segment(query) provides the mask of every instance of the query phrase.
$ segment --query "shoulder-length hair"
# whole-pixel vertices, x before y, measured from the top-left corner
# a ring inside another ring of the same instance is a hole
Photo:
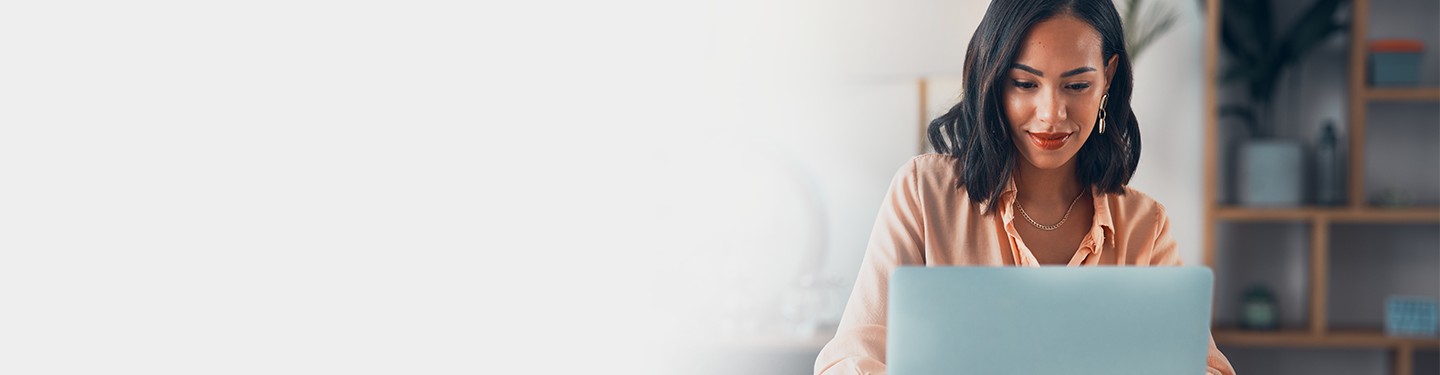
[[[1096,30],[1102,40],[1103,58],[1107,65],[1111,56],[1118,56],[1116,69],[1108,90],[1104,133],[1092,134],[1078,152],[1076,173],[1080,182],[1104,193],[1122,194],[1138,163],[1141,147],[1138,125],[1130,105],[1133,83],[1131,63],[1124,42],[1121,20],[1111,0],[993,0],[968,45],[963,70],[963,88],[961,101],[944,114],[933,120],[928,127],[928,138],[936,152],[956,157],[957,188],[965,188],[972,199],[984,206],[984,212],[989,213],[1011,177],[1019,157],[1004,110],[1002,91],[1019,46],[1030,27],[1045,20],[1062,14],[1071,15],[1087,23]]]

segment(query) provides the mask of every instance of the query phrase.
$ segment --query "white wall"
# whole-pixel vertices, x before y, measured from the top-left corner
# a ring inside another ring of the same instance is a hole
[[[1203,74],[1204,12],[1195,1],[1160,1],[1179,13],[1179,19],[1171,32],[1155,41],[1137,62],[1133,106],[1141,125],[1142,137],[1142,158],[1130,185],[1147,193],[1166,206],[1173,226],[1173,234],[1179,244],[1182,257],[1187,264],[1203,265],[1203,147],[1204,132],[1203,89],[1205,82]]]

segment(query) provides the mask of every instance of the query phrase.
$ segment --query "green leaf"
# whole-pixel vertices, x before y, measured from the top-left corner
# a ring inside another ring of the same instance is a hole
[[[1224,105],[1219,108],[1219,117],[1222,118],[1232,117],[1238,119],[1244,124],[1251,135],[1259,135],[1259,122],[1254,109],[1247,105],[1233,104]]]
[[[1239,56],[1252,63],[1258,62],[1266,52],[1272,48],[1270,14],[1268,1],[1226,0],[1222,7],[1222,24],[1221,29],[1222,41],[1229,53]]]
[[[1262,52],[1271,48],[1273,36],[1270,1],[1266,0],[1227,0],[1222,4],[1223,12],[1223,18],[1226,22],[1226,26],[1234,28],[1236,35],[1246,36],[1250,37],[1242,40],[1252,46],[1251,51]]]
[[[1311,49],[1320,44],[1334,32],[1344,30],[1344,24],[1335,22],[1335,14],[1343,0],[1319,0],[1309,8],[1305,12],[1286,34],[1281,48],[1285,51],[1286,57],[1297,61],[1304,57]]]
[[[1132,20],[1127,29],[1127,44],[1132,60],[1138,60],[1142,52],[1160,36],[1169,31],[1178,19],[1178,15],[1172,10],[1159,4],[1155,4],[1142,13],[1134,8],[1127,9],[1127,14],[1143,14],[1142,19]],[[1131,6],[1138,7],[1138,0],[1132,0]]]
[[[1138,0],[1128,0],[1127,3],[1123,20],[1130,21],[1125,23],[1133,25],[1137,19],[1138,12],[1140,5]]]
[[[1259,58],[1258,53],[1247,47],[1244,41],[1244,37],[1237,35],[1235,28],[1226,26],[1221,28],[1221,44],[1225,49],[1228,54],[1242,64],[1254,64]]]
[[[1235,63],[1228,66],[1224,69],[1219,77],[1218,82],[1225,83],[1249,82],[1256,73],[1255,65],[1239,63]]]

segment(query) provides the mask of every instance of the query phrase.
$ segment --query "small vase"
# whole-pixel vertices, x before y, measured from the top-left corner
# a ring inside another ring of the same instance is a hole
[[[1333,122],[1327,122],[1322,127],[1321,134],[1316,143],[1315,148],[1314,182],[1315,192],[1314,203],[1321,206],[1334,206],[1343,203],[1341,198],[1340,159],[1338,148],[1338,141]]]
[[[1279,312],[1275,295],[1266,287],[1259,285],[1254,285],[1246,292],[1242,300],[1241,313],[1241,328],[1255,330],[1273,330],[1279,327]]]

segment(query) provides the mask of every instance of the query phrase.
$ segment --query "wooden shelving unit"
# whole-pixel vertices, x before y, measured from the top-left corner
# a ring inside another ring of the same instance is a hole
[[[1347,347],[1389,349],[1394,353],[1393,372],[1398,375],[1411,375],[1415,350],[1440,348],[1440,338],[1387,337],[1380,329],[1343,329],[1328,326],[1327,307],[1329,280],[1329,253],[1331,226],[1336,223],[1440,223],[1440,207],[1386,208],[1369,206],[1365,194],[1365,143],[1367,107],[1371,102],[1392,101],[1440,102],[1440,87],[1410,88],[1369,87],[1366,82],[1368,25],[1370,0],[1353,0],[1349,58],[1348,138],[1349,142],[1347,181],[1348,196],[1347,205],[1332,207],[1259,208],[1225,206],[1218,204],[1219,136],[1217,88],[1221,0],[1208,0],[1207,4],[1205,72],[1207,84],[1205,88],[1205,193],[1204,262],[1215,268],[1216,232],[1221,222],[1292,222],[1309,224],[1308,327],[1303,329],[1260,332],[1217,328],[1212,334],[1216,342],[1223,345],[1294,348],[1317,347]]]

